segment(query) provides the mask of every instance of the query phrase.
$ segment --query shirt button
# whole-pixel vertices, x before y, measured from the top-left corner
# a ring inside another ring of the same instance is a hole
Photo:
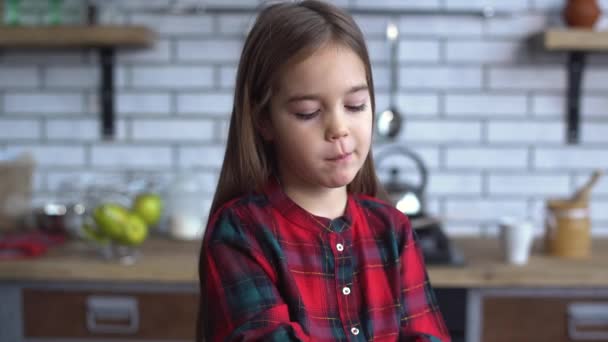
[[[358,335],[360,331],[359,330],[358,328],[354,327],[351,328],[351,333],[354,335]]]
[[[344,250],[344,246],[342,244],[338,243],[336,246],[336,249],[341,252],[342,251]]]
[[[349,295],[351,292],[350,288],[348,287],[344,287],[342,291],[344,295]]]

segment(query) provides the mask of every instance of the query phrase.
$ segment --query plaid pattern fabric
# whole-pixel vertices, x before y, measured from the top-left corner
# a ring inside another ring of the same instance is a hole
[[[422,256],[407,218],[391,206],[370,197],[350,194],[344,216],[332,220],[311,215],[288,198],[276,182],[270,182],[264,194],[252,194],[229,202],[214,214],[206,231],[201,256],[201,314],[205,341],[449,341],[450,339],[427,276]]]

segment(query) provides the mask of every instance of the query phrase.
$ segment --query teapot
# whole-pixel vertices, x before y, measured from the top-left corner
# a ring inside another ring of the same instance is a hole
[[[379,165],[382,160],[389,156],[397,154],[405,156],[414,161],[414,163],[420,175],[420,179],[419,184],[415,185],[407,182],[400,181],[399,176],[400,170],[397,168],[391,168],[391,173],[389,181],[384,186],[385,189],[396,208],[405,214],[412,218],[420,217],[425,215],[425,203],[424,194],[428,179],[428,172],[426,167],[421,158],[412,151],[402,146],[396,145],[391,145],[376,156],[376,165]]]

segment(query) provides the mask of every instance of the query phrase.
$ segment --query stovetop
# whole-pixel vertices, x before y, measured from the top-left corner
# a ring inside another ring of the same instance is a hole
[[[451,242],[443,230],[440,220],[429,216],[421,216],[411,218],[412,227],[417,237],[418,243],[422,250],[426,265],[433,265],[460,266],[464,265],[464,257],[462,252],[455,246]]]

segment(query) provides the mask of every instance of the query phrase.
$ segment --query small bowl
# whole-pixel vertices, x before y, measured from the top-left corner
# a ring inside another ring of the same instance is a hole
[[[49,234],[63,234],[73,236],[78,236],[84,220],[85,208],[83,204],[72,204],[68,205],[52,203],[48,203],[40,207],[34,208],[32,211],[32,223],[35,228]]]

